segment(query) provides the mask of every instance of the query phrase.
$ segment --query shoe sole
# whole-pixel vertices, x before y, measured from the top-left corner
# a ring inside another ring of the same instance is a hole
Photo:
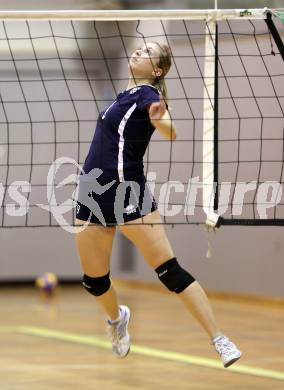
[[[128,356],[126,355],[128,355],[130,351],[130,346],[126,354],[122,356],[119,356],[120,358],[124,358]]]
[[[240,355],[239,356],[234,358],[225,364],[224,367],[227,368],[233,364],[241,358],[242,354]]]

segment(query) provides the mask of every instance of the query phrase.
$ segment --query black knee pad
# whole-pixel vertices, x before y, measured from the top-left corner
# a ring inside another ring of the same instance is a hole
[[[111,281],[109,277],[110,273],[100,277],[90,277],[85,274],[84,273],[82,284],[87,291],[91,294],[95,296],[99,296],[102,295],[108,291],[111,285]]]
[[[188,287],[189,285],[195,281],[195,278],[180,266],[175,257],[158,266],[155,270],[158,275],[160,281],[171,291],[178,293],[180,293]]]

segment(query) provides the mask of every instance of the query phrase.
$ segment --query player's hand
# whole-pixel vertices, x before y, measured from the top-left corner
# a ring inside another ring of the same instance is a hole
[[[162,95],[160,95],[160,102],[156,102],[152,103],[149,109],[149,114],[150,120],[158,120],[162,118],[166,111],[166,105],[164,99]]]

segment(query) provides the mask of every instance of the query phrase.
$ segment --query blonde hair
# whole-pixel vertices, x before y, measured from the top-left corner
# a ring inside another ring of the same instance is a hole
[[[152,85],[158,89],[161,93],[162,94],[165,101],[167,104],[168,98],[168,94],[167,87],[165,81],[165,77],[169,70],[170,70],[171,64],[171,52],[169,47],[165,44],[161,44],[157,42],[151,42],[158,46],[160,50],[160,54],[158,63],[155,65],[160,68],[161,68],[163,72],[161,76],[156,77]]]

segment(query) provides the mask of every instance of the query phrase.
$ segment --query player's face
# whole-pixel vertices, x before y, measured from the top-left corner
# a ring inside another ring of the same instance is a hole
[[[130,59],[129,63],[129,67],[134,74],[142,75],[145,77],[151,77],[154,70],[158,69],[157,65],[159,61],[160,53],[159,47],[157,44],[149,42],[142,47],[135,50]]]

